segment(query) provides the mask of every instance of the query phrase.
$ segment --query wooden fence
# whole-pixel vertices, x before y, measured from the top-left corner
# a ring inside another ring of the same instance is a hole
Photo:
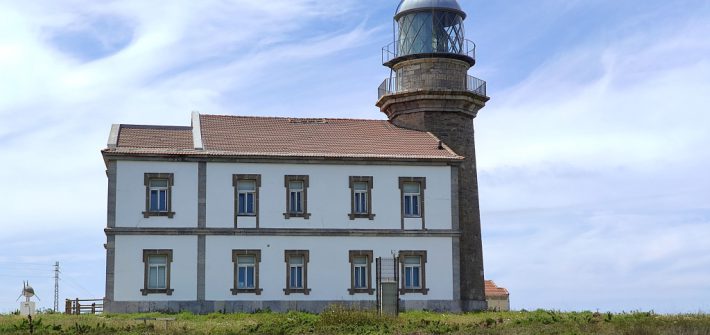
[[[76,315],[83,314],[95,314],[103,312],[103,299],[81,299],[77,298],[73,300],[66,299],[65,308],[65,314],[72,314]]]

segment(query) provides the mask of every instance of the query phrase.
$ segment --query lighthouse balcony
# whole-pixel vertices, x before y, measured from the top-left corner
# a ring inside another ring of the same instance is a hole
[[[465,91],[470,92],[482,97],[487,98],[486,85],[486,81],[469,75],[467,75],[465,81],[462,83],[450,83],[442,82],[443,85],[437,85],[433,86],[427,85],[420,85],[420,83],[414,83],[414,84],[407,80],[402,80],[395,76],[385,79],[379,87],[378,90],[378,100],[386,95],[408,92],[413,92],[424,89],[439,90],[452,90],[452,88],[461,88]]]
[[[429,42],[423,43],[418,40],[411,41],[409,40],[398,40],[391,43],[382,48],[382,63],[386,66],[391,67],[395,64],[405,60],[435,57],[443,57],[459,59],[466,61],[472,66],[475,64],[475,57],[476,45],[473,41],[466,39],[455,40],[441,39],[439,43],[435,38],[431,45]]]

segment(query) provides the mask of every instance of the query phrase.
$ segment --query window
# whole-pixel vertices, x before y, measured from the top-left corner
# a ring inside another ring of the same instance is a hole
[[[426,287],[426,280],[425,264],[427,260],[427,251],[400,251],[399,255],[399,259],[401,270],[401,287],[400,292],[401,294],[410,293],[416,293],[427,294],[428,290]]]
[[[255,215],[255,204],[256,186],[256,182],[252,180],[240,180],[237,185],[238,195],[238,215]]]
[[[403,184],[404,210],[405,217],[421,217],[420,206],[420,184],[413,182],[409,182]]]
[[[426,179],[423,177],[399,177],[399,184],[401,195],[402,229],[404,229],[404,218],[421,218],[423,230],[425,228],[424,217],[424,191],[426,187]]]
[[[366,218],[373,220],[375,215],[372,212],[372,194],[371,190],[373,186],[373,177],[369,176],[351,176],[349,179],[349,183],[351,191],[351,212],[349,216],[351,220],[358,218]]]
[[[262,291],[259,286],[259,266],[261,255],[261,250],[232,250],[232,260],[234,264],[234,288],[230,290],[234,296],[241,293],[255,293],[256,295],[260,295]]]
[[[367,293],[371,295],[374,293],[372,287],[371,276],[371,272],[373,253],[371,250],[351,250],[349,253],[349,258],[351,266],[351,288],[348,290],[351,295],[358,293]]]
[[[144,274],[144,288],[140,290],[143,295],[154,294],[163,294],[172,295],[173,290],[170,287],[170,271],[172,260],[172,250],[143,250]]]
[[[233,177],[233,185],[235,188],[235,227],[237,227],[238,217],[256,217],[257,221],[256,224],[258,229],[259,197],[259,189],[261,185],[261,175],[255,174],[235,174]]]
[[[405,279],[404,288],[407,289],[417,289],[421,288],[420,276],[421,274],[421,260],[419,256],[408,256],[404,258],[404,281]]]
[[[152,216],[164,216],[171,218],[175,215],[171,210],[171,191],[174,178],[172,173],[144,173],[144,184],[146,187],[146,207],[143,213],[145,218],[148,218]]]
[[[301,217],[307,220],[310,216],[307,210],[307,190],[309,186],[309,176],[305,175],[296,176],[294,175],[285,175],[286,199],[286,211],[283,216],[287,219],[294,217]]]
[[[286,287],[284,291],[286,295],[294,293],[302,293],[306,295],[310,293],[307,283],[307,265],[309,261],[309,250],[285,250],[286,274]]]

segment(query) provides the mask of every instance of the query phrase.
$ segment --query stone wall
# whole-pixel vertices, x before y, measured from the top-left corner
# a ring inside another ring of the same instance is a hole
[[[468,63],[460,60],[445,58],[425,58],[405,61],[396,64],[393,68],[397,75],[397,87],[398,91],[429,89],[466,90],[467,71],[470,66]]]

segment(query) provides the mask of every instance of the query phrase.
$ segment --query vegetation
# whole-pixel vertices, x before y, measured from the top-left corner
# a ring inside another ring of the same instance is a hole
[[[418,335],[431,334],[591,334],[649,335],[653,334],[686,335],[710,335],[710,315],[702,314],[674,315],[658,315],[651,312],[613,313],[538,311],[504,312],[487,312],[463,314],[424,312],[406,312],[397,317],[378,316],[375,312],[350,310],[334,307],[319,315],[301,312],[273,313],[267,311],[250,314],[221,314],[197,315],[182,313],[169,315],[156,313],[140,314],[74,315],[52,314],[38,314],[33,321],[33,334],[414,334]],[[0,334],[29,334],[30,325],[27,319],[17,315],[0,315]],[[167,318],[170,320],[151,320]]]

